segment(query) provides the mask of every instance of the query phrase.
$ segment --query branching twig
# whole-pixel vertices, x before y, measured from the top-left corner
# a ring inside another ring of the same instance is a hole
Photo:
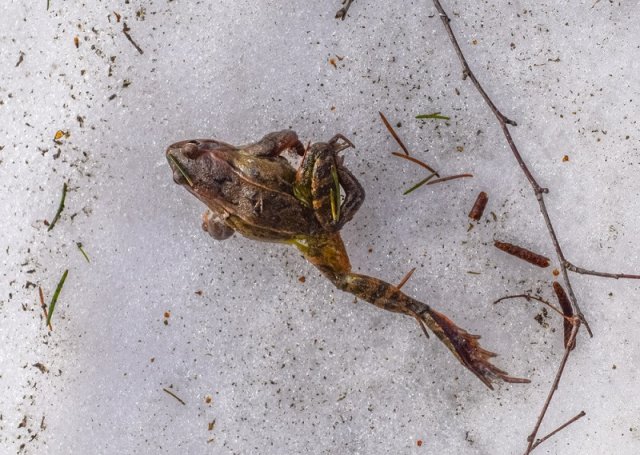
[[[463,67],[463,73],[464,77],[468,77],[472,82],[497,119],[509,146],[515,158],[530,184],[534,192],[550,236],[560,263],[560,269],[576,314],[584,325],[590,335],[593,336],[590,328],[578,304],[570,282],[565,264],[566,260],[556,235],[555,230],[551,222],[545,203],[543,194],[548,193],[548,189],[541,187],[533,176],[523,159],[510,133],[507,125],[511,125],[516,126],[516,123],[505,116],[495,105],[487,93],[486,93],[470,68],[450,25],[450,20],[440,3],[439,0],[433,0],[434,5],[438,12],[453,46]]]
[[[343,0],[343,5],[344,5],[341,9],[336,12],[335,18],[338,19],[344,20],[346,17],[349,9],[354,0]]]
[[[556,429],[544,437],[536,441],[532,446],[530,451],[534,450],[536,447],[556,434],[565,428],[586,415],[585,411],[581,411],[581,412]]]
[[[552,304],[545,300],[540,297],[528,294],[518,294],[516,295],[508,295],[500,298],[493,302],[493,304],[496,304],[507,299],[524,298],[528,301],[533,300],[537,301],[545,305],[550,308],[564,318],[565,318],[564,314],[557,308]]]
[[[616,279],[640,279],[640,275],[629,274],[617,273],[610,273],[588,270],[574,265],[568,261],[565,260],[565,265],[566,269],[575,273]]]
[[[524,454],[527,455],[533,450],[533,444],[541,424],[545,416],[550,403],[557,389],[571,351],[571,346],[575,341],[581,322],[579,318],[574,318],[572,330],[566,348],[565,346],[564,354],[550,390],[535,425],[533,430],[527,439],[528,441],[528,446]]]

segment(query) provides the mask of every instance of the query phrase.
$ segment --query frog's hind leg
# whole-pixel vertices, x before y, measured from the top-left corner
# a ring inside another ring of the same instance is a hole
[[[417,319],[423,331],[430,329],[445,345],[464,366],[472,372],[488,387],[492,389],[492,380],[497,379],[511,383],[529,383],[527,379],[512,377],[489,361],[497,355],[482,348],[478,342],[479,336],[471,334],[458,326],[446,316],[434,310],[429,306],[410,297],[400,291],[397,287],[376,278],[349,272],[333,274],[324,273],[337,287],[381,308],[393,312],[402,313]]]

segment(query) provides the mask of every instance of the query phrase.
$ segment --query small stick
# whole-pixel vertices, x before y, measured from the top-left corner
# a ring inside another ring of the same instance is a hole
[[[60,293],[65,282],[68,274],[68,269],[64,271],[64,272],[56,288],[51,301],[48,308],[48,313],[46,323],[46,325],[50,326],[51,319]]]
[[[569,356],[572,351],[568,347],[564,349],[564,354],[550,390],[535,425],[533,430],[527,439],[528,441],[528,446],[525,455],[527,455],[531,452],[535,438],[549,406],[557,388],[565,368]],[[574,317],[572,330],[569,339],[569,345],[575,342],[576,336],[578,332],[581,322],[578,317]]]
[[[403,154],[398,152],[392,152],[392,155],[408,160],[428,170],[434,174],[435,176],[440,177],[437,171],[436,171],[431,167],[422,161],[411,156],[407,154]]]
[[[409,155],[409,151],[386,118],[382,112],[378,112],[384,124],[392,136],[394,138],[406,155]]]
[[[47,230],[47,231],[51,231],[59,219],[63,210],[65,206],[64,205],[66,197],[68,187],[66,182],[64,182],[63,185],[62,195],[59,204],[58,208],[53,220],[52,221]]]
[[[415,271],[417,269],[414,267],[405,275],[396,287],[397,289],[401,289],[411,277]]]
[[[586,415],[585,411],[581,411],[578,415],[575,416],[559,427],[544,437],[536,441],[531,448],[531,451],[535,449],[539,445],[543,442],[550,438],[565,428]]]
[[[545,268],[549,266],[550,260],[547,258],[522,247],[508,243],[497,241],[494,241],[494,246],[499,249],[507,253],[517,257],[525,261],[542,268]]]
[[[163,388],[162,390],[174,398],[178,401],[183,405],[187,405],[186,404],[184,401],[171,391],[166,388]]]
[[[354,0],[343,0],[343,5],[344,5],[341,9],[336,12],[335,18],[338,19],[344,20],[351,5]]]
[[[577,273],[581,274],[617,279],[640,279],[640,275],[629,274],[617,273],[610,273],[594,271],[578,267],[567,261],[565,261],[565,265],[567,270]]]
[[[552,304],[545,300],[539,297],[533,295],[525,294],[518,294],[516,295],[508,295],[500,298],[493,302],[493,304],[496,304],[507,299],[524,298],[529,301],[530,300],[534,300],[539,302],[547,306],[564,318],[567,318],[561,311]]]
[[[476,200],[470,212],[469,213],[468,217],[476,221],[480,220],[482,216],[488,201],[488,196],[486,192],[480,192],[478,195]]]
[[[129,41],[136,49],[140,54],[144,53],[140,46],[135,42],[129,33],[131,29],[128,27],[126,22],[123,22],[123,32],[126,37]]]

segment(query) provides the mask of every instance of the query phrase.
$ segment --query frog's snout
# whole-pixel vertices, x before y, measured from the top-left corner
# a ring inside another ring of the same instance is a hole
[[[189,186],[193,186],[193,182],[189,175],[189,172],[193,166],[193,162],[204,152],[200,149],[200,145],[199,141],[193,140],[178,142],[169,146],[166,152],[166,156],[173,173],[174,182],[180,185],[188,184]]]

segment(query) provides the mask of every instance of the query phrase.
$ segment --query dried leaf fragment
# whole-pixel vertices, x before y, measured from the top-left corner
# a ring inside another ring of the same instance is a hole
[[[486,192],[480,192],[477,197],[475,202],[468,216],[472,219],[476,221],[480,220],[483,214],[485,208],[488,201],[488,196]]]
[[[565,317],[563,325],[564,335],[564,347],[572,351],[575,347],[575,338],[570,347],[569,345],[573,324],[567,318],[573,318],[573,309],[570,301],[566,293],[560,283],[553,281],[553,288],[562,310]]]
[[[544,268],[548,267],[550,263],[550,259],[524,248],[509,243],[501,242],[496,240],[494,243],[495,247],[507,253],[517,257],[523,260],[539,267]]]

